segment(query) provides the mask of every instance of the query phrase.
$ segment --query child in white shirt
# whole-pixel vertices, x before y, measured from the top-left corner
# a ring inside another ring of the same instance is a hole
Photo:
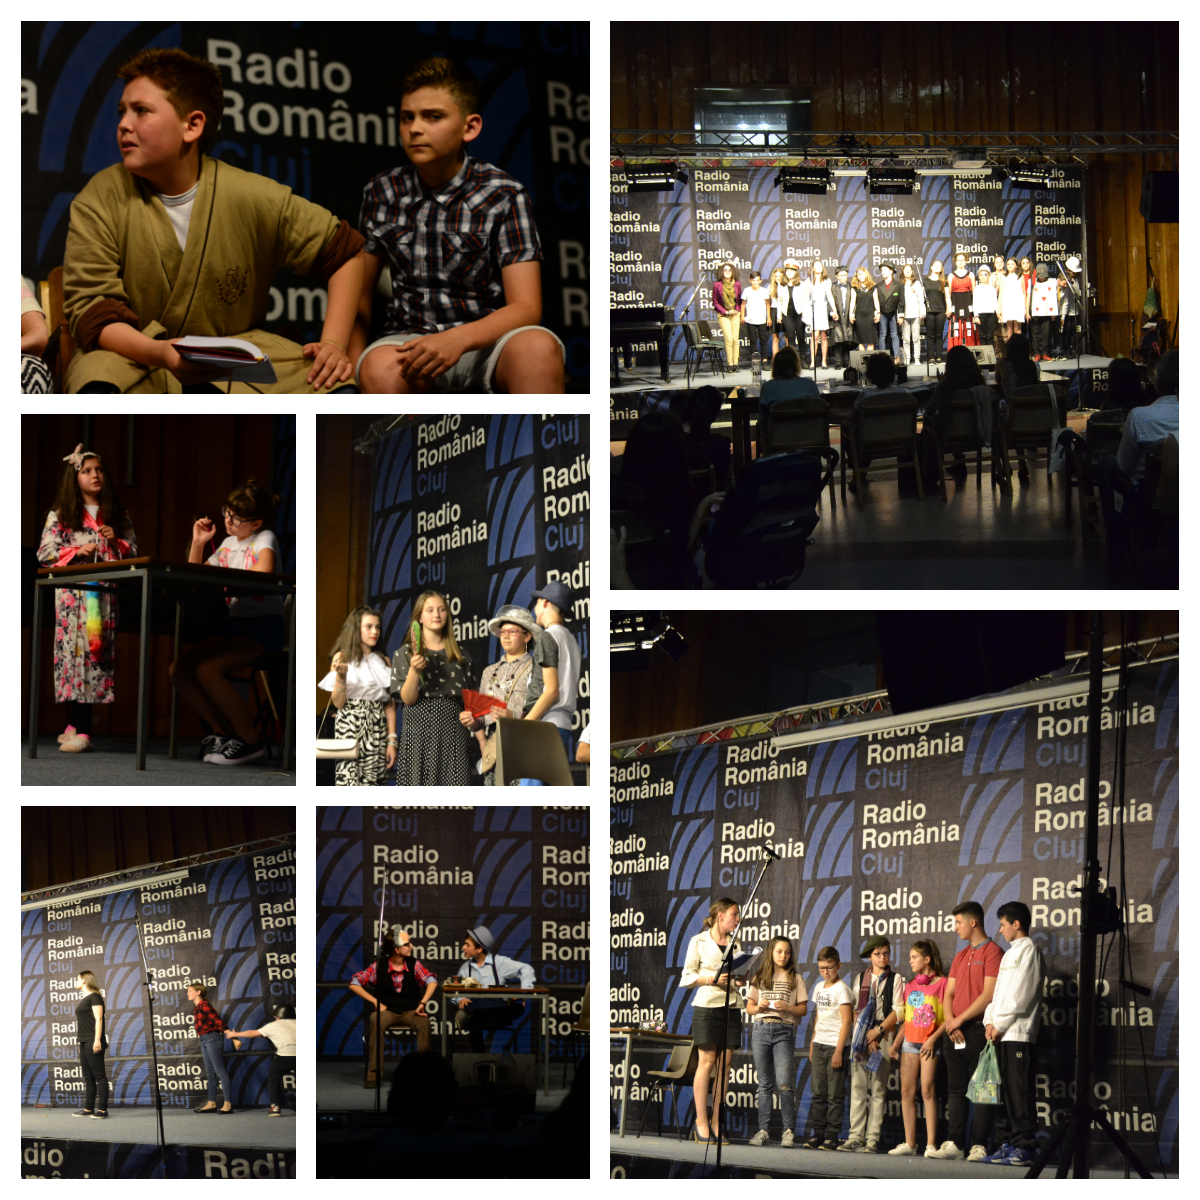
[[[839,977],[840,955],[835,947],[827,946],[818,953],[818,965],[822,981],[813,989],[812,998],[817,1010],[810,1046],[810,1071],[812,1090],[810,1113],[813,1132],[803,1148],[837,1150],[844,1114],[845,1088],[853,1007],[853,999],[847,986]]]

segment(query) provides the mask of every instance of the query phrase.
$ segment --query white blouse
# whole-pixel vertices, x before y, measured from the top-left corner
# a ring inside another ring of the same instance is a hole
[[[692,938],[686,955],[684,968],[680,980],[680,987],[694,986],[700,976],[715,976],[725,952],[725,948],[719,945],[711,935],[711,929],[703,931]],[[721,1007],[724,1003],[726,989],[713,985],[705,984],[697,987],[693,1007]],[[742,997],[736,986],[730,989],[730,1008],[744,1008]]]
[[[378,652],[372,652],[364,660],[348,665],[346,677],[346,699],[389,702],[391,698],[389,688],[392,673]],[[317,686],[332,693],[337,677],[336,672],[331,669]]]

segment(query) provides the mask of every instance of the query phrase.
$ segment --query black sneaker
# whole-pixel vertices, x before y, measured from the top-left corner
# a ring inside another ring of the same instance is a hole
[[[72,1111],[72,1116],[77,1117],[89,1117],[94,1115],[93,1110],[80,1109]]]
[[[807,1141],[803,1143],[803,1148],[813,1150],[820,1150],[824,1144],[824,1135],[815,1135]]]
[[[202,741],[201,745],[200,758],[204,761],[209,761],[209,756],[219,754],[226,739],[226,735],[214,734],[205,737]]]
[[[92,1119],[107,1119],[108,1115],[106,1111],[97,1110],[91,1113]]]
[[[219,752],[209,755],[205,761],[212,762],[222,765],[237,765],[250,762],[265,756],[266,750],[261,741],[246,743],[235,737],[231,737],[224,742]]]

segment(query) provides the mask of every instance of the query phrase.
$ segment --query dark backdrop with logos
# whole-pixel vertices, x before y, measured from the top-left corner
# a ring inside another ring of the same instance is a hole
[[[21,914],[21,1063],[23,1104],[79,1107],[84,1089],[76,1040],[77,973],[92,969],[105,999],[108,1072],[116,1107],[153,1105],[149,1014],[134,913],[141,919],[150,969],[155,973],[155,1037],[164,1106],[184,1112],[204,1096],[206,1076],[186,994],[190,982],[205,983],[210,1001],[231,1028],[260,1028],[278,1003],[295,1004],[295,851],[288,848],[236,857],[190,869],[181,882],[127,890],[81,901],[57,903]],[[266,1039],[249,1039],[240,1053],[228,1047],[226,1058],[235,1106],[266,1106],[271,1049]],[[295,1106],[295,1078],[287,1078],[285,1104]]]
[[[497,953],[534,966],[538,985],[550,987],[550,1056],[562,1057],[566,1032],[581,1011],[582,987],[590,981],[590,889],[589,811],[586,807],[322,807],[317,809],[317,981],[337,986],[319,989],[317,1055],[326,1061],[362,1059],[365,1003],[347,988],[352,976],[372,961],[382,897],[387,928],[410,932],[417,956],[442,982],[456,974],[463,961],[461,946],[467,929],[483,924],[494,934]],[[532,1010],[520,1024],[517,1050],[530,1054],[535,1023]],[[440,1037],[443,1006],[440,990],[428,1005],[435,1037]]]
[[[458,643],[471,657],[476,675],[502,655],[498,644],[486,624],[503,605],[530,607],[530,592],[552,580],[561,580],[574,590],[574,612],[567,615],[569,630],[580,644],[582,661],[574,730],[576,737],[587,721],[590,703],[589,656],[590,574],[589,547],[590,479],[589,423],[586,416],[459,416],[423,417],[394,431],[376,448],[373,499],[374,519],[366,597],[382,614],[382,644],[390,657],[403,640],[416,598],[428,588],[444,592],[451,607]]]
[[[688,945],[716,896],[747,897],[762,843],[769,839],[783,857],[771,866],[753,907],[744,913],[740,939],[747,949],[787,936],[809,990],[816,984],[816,953],[830,943],[839,949],[845,978],[861,969],[857,949],[870,934],[887,933],[893,945],[893,966],[907,975],[907,950],[918,936],[935,939],[946,967],[959,948],[950,911],[970,898],[984,906],[987,929],[1002,947],[994,911],[1004,902],[1021,898],[1032,910],[1032,934],[1047,960],[1047,981],[1037,1055],[1040,1136],[1067,1119],[1074,1076],[1079,907],[1075,884],[1084,870],[1083,798],[1087,751],[1086,697],[928,725],[916,713],[907,727],[773,752],[770,738],[736,739],[611,765],[611,982],[613,1021],[664,1020],[671,1031],[688,1032],[692,991],[677,986]],[[1133,978],[1152,990],[1149,998],[1122,994],[1115,951],[1100,971],[1094,1105],[1103,1107],[1146,1164],[1156,1166],[1155,1128],[1168,1169],[1178,1169],[1179,1026],[1178,914],[1178,663],[1141,667],[1131,673],[1124,834]],[[1112,790],[1114,697],[1108,695],[1102,712],[1101,874],[1119,886],[1119,860],[1110,838],[1122,826]],[[748,1050],[736,1054],[729,1091],[731,1133],[747,1137],[757,1126],[754,1066]],[[798,1128],[803,1129],[811,1099],[807,1046],[811,1015],[799,1023]],[[897,1071],[892,1072],[883,1140],[890,1145],[903,1138]],[[1095,1134],[1093,1162],[1117,1164],[1108,1141]],[[615,1098],[623,1085],[614,1053],[610,1087]],[[659,1066],[656,1055],[640,1055],[634,1070]],[[647,1094],[635,1077],[631,1100]]]
[[[772,270],[791,256],[800,261],[805,276],[813,260],[847,266],[851,275],[865,265],[878,280],[880,262],[913,263],[921,275],[938,259],[950,274],[956,252],[965,251],[972,272],[997,253],[1051,263],[1082,253],[1083,169],[1056,168],[1050,187],[1023,188],[985,173],[963,176],[919,176],[911,196],[870,196],[864,177],[834,177],[834,189],[823,195],[798,195],[775,188],[776,167],[728,168],[715,161],[689,171],[689,183],[670,192],[628,194],[624,171],[613,171],[610,191],[611,303],[616,308],[663,302],[668,307],[668,320],[681,318],[694,288],[705,280],[689,315],[717,322],[711,291],[718,264],[728,259],[737,266],[745,288],[752,268],[761,271],[766,288]],[[675,329],[671,338],[671,358],[684,357],[683,331]],[[639,348],[638,365],[657,363],[657,349],[648,344]]]
[[[124,83],[114,77],[120,64],[144,47],[179,47],[215,62],[222,71],[227,106],[212,157],[277,180],[357,226],[363,188],[372,176],[406,162],[395,123],[400,99],[396,80],[405,63],[432,53],[464,59],[480,80],[483,131],[469,152],[512,174],[530,191],[543,249],[543,322],[565,341],[568,373],[579,379],[589,374],[588,332],[589,25],[584,22],[390,22],[384,25],[293,22],[22,22],[22,272],[42,279],[63,260],[71,201],[94,174],[118,161],[115,109]],[[316,339],[327,296],[320,277],[282,274],[276,279],[266,327],[302,343]],[[381,329],[383,305],[375,304],[374,320]]]

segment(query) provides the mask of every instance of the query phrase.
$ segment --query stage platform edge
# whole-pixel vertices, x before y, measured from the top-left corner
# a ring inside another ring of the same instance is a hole
[[[21,1136],[21,1176],[26,1179],[141,1178],[163,1178],[163,1165],[158,1144],[29,1137]],[[184,1145],[176,1143],[165,1146],[166,1177],[176,1179],[294,1179],[294,1151],[288,1150],[210,1145]]]

